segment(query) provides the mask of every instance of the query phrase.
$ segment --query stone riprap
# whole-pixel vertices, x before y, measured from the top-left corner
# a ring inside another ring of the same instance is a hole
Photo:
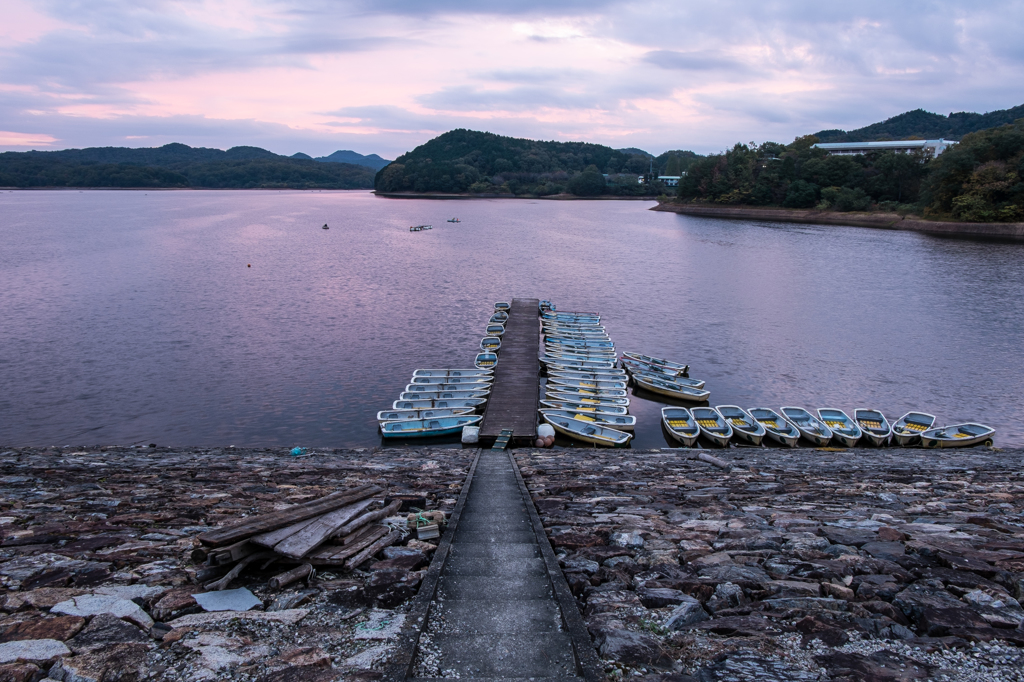
[[[295,458],[288,450],[117,448],[0,448],[0,680],[35,680],[42,676],[64,680],[212,680],[315,681],[379,678],[435,545],[408,539],[352,571],[325,568],[313,579],[271,590],[267,581],[296,563],[251,564],[229,586],[248,589],[256,597],[239,603],[256,605],[249,611],[203,611],[192,595],[203,591],[202,584],[219,576],[202,562],[207,551],[196,537],[251,516],[277,511],[359,485],[374,484],[384,489],[383,497],[402,500],[407,508],[452,510],[477,451],[452,449],[386,450],[315,450]]]
[[[959,681],[1024,679],[1024,609],[1024,452],[984,448],[950,451],[903,449],[862,450],[737,448],[715,453],[725,467],[695,459],[696,450],[629,451],[597,450],[519,451],[515,456],[609,676],[643,675],[650,679],[683,680],[689,674],[698,679],[859,680],[951,679]]]

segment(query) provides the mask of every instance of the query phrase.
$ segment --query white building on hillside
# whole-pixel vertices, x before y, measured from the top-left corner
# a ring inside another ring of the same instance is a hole
[[[924,151],[935,157],[957,142],[941,139],[936,140],[910,140],[866,142],[820,143],[813,145],[813,147],[825,150],[831,155],[854,155],[875,152],[892,151],[902,153]]]

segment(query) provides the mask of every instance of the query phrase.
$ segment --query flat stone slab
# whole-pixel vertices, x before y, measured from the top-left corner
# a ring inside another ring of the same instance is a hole
[[[463,677],[539,677],[572,676],[575,672],[575,662],[573,657],[571,640],[567,634],[559,632],[546,632],[533,634],[504,634],[475,636],[471,635],[446,637],[440,656],[441,669],[458,671]]]
[[[559,610],[554,601],[549,598],[500,600],[490,599],[463,599],[439,602],[436,608],[437,628],[435,632],[456,635],[483,634],[526,634],[559,631],[561,622]]]
[[[500,577],[469,575],[446,575],[441,577],[438,587],[438,595],[444,599],[476,599],[483,595],[489,595],[493,600],[506,601],[515,598],[529,599],[542,598],[551,598],[553,594],[549,584],[545,581],[520,577]]]
[[[462,545],[453,545],[450,554],[451,558],[461,557],[486,559],[492,561],[504,561],[509,559],[530,558],[536,558],[540,556],[536,544],[524,543],[487,544],[483,543],[475,543]]]
[[[295,623],[303,619],[308,613],[309,609],[290,609],[279,611],[270,612],[252,611],[227,611],[186,615],[168,622],[167,624],[174,628],[195,626],[223,622],[234,619],[267,622]]]
[[[501,563],[478,557],[463,557],[449,559],[449,563],[446,567],[446,572],[451,575],[462,576],[470,575],[513,578],[534,576],[546,578],[546,568],[541,558],[524,558],[510,559]]]

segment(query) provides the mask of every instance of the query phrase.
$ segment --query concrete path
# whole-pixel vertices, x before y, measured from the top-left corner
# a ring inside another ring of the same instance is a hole
[[[571,638],[562,626],[562,618],[529,515],[507,452],[484,449],[481,454],[439,583],[432,614],[423,633],[428,644],[417,654],[443,677],[478,678],[547,678],[578,679]]]

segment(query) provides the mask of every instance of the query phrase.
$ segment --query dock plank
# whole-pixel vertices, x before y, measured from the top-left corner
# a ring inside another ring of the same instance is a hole
[[[539,401],[539,371],[538,352],[540,337],[538,314],[539,299],[513,299],[502,342],[499,360],[495,368],[493,385],[481,426],[480,437],[486,439],[498,438],[502,429],[513,428],[513,441],[517,443],[531,442],[536,439]]]

